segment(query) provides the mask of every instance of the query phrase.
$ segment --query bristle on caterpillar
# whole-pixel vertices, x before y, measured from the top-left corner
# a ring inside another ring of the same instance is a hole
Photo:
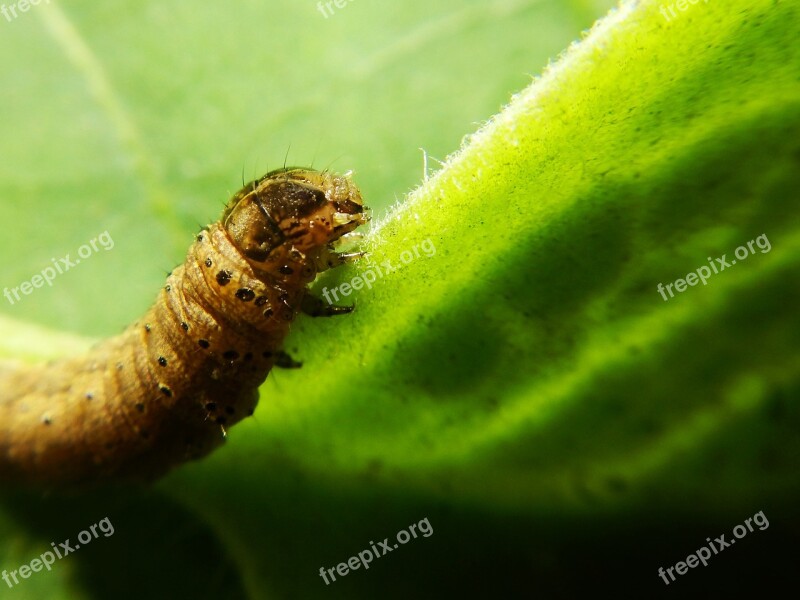
[[[291,323],[300,310],[319,317],[350,312],[347,307],[327,306],[306,292],[318,273],[354,257],[335,253],[331,244],[369,219],[359,191],[348,177],[300,168],[282,168],[248,184],[232,197],[219,221],[202,230],[190,248],[185,263],[172,271],[149,312],[119,335],[99,343],[85,355],[39,365],[0,370],[0,482],[63,485],[115,479],[154,479],[183,462],[203,457],[223,442],[226,429],[253,413],[258,401],[258,389],[274,365],[288,362],[280,350]]]

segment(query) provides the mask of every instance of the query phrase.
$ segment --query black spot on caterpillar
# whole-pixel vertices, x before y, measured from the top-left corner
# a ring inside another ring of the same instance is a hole
[[[154,479],[182,462],[203,457],[223,442],[226,428],[252,414],[258,401],[258,389],[274,365],[288,360],[280,349],[291,322],[300,310],[315,316],[348,313],[352,308],[330,306],[307,293],[307,287],[321,271],[361,255],[335,253],[332,243],[368,220],[359,191],[348,177],[299,168],[286,168],[271,172],[243,187],[228,203],[221,218],[198,234],[183,264],[172,271],[150,311],[121,334],[99,343],[85,355],[39,365],[0,370],[0,480],[4,483],[73,484],[114,479]]]

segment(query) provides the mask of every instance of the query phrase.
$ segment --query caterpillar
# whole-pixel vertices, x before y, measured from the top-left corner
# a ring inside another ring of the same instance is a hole
[[[246,185],[229,200],[220,220],[202,229],[189,249],[186,261],[171,272],[150,311],[120,334],[99,343],[82,356],[70,357],[49,363],[0,370],[0,482],[15,484],[74,485],[110,480],[154,480],[179,464],[207,455],[224,441],[228,428],[255,412],[259,390],[273,366],[297,366],[280,348],[294,318],[300,311],[313,316],[329,316],[351,312],[352,306],[331,306],[307,292],[307,288],[320,272],[360,257],[363,253],[336,253],[333,243],[369,220],[368,210],[350,176],[286,166]]]

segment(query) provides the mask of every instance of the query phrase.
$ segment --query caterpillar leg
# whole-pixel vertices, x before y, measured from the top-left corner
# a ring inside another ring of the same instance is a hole
[[[341,249],[348,247],[352,244],[357,243],[363,241],[365,236],[360,232],[356,231],[352,231],[344,235],[337,240],[333,242],[334,248]]]
[[[351,313],[354,309],[356,305],[344,306],[337,306],[324,301],[320,298],[307,293],[303,298],[301,305],[301,312],[312,317],[328,317],[337,315]]]
[[[367,255],[367,252],[363,251],[347,253],[336,254],[336,259],[341,262],[337,264],[344,264],[354,262],[359,259]]]
[[[289,354],[282,350],[275,353],[275,359],[274,366],[281,368],[288,369],[296,369],[302,367],[302,362],[297,361],[292,358]]]
[[[332,268],[345,264],[353,262],[365,256],[368,253],[364,252],[336,253],[332,248],[325,248],[320,254],[318,259],[317,266],[319,271],[323,271]]]

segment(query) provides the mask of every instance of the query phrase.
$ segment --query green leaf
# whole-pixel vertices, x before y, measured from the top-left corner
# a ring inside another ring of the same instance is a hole
[[[249,597],[400,597],[423,589],[430,594],[514,590],[531,578],[542,594],[579,590],[585,582],[564,582],[579,565],[593,564],[604,584],[624,576],[627,590],[658,583],[656,566],[674,564],[712,532],[726,531],[760,510],[780,522],[794,515],[800,493],[799,328],[800,100],[800,7],[796,2],[732,1],[667,5],[646,1],[623,4],[466,142],[439,172],[389,213],[366,240],[370,260],[326,276],[315,288],[321,294],[372,270],[376,282],[341,299],[358,305],[353,315],[327,321],[300,319],[287,346],[305,366],[269,375],[255,419],[233,428],[228,445],[208,459],[181,469],[158,487],[205,522],[237,565]],[[480,8],[465,8],[403,40],[365,26],[365,43],[393,42],[364,59],[314,37],[307,42],[325,65],[348,63],[351,78],[309,97],[316,113],[328,106],[315,98],[337,98],[376,136],[392,140],[371,150],[375,164],[391,171],[405,149],[425,144],[402,143],[408,113],[397,108],[397,97],[418,81],[402,53],[426,51],[434,59],[449,30],[463,51],[481,48],[480,35],[529,39],[524,23],[531,6],[507,4],[495,22]],[[426,517],[435,532],[326,587],[317,574]],[[474,64],[473,94],[453,92],[436,104],[460,111],[483,92],[481,77],[505,61],[475,51],[463,64]],[[731,265],[666,300],[656,290],[724,257]],[[144,213],[165,215],[154,182],[171,181],[174,164],[137,178],[150,202]],[[373,173],[357,164],[368,203],[398,183],[379,166]],[[639,522],[638,538],[606,556],[609,540]],[[345,37],[345,16],[367,5],[353,2],[328,20]],[[367,93],[364,82],[394,67],[395,71],[369,87],[374,112],[354,99]],[[187,79],[212,87],[195,71],[165,84],[185,94]],[[314,129],[301,109],[275,121]],[[143,224],[130,239],[159,243],[159,234]],[[209,152],[199,131],[196,147],[184,130],[179,147]],[[182,110],[207,110],[208,89]],[[262,38],[243,33],[244,61],[253,60],[248,42]],[[171,205],[179,217],[188,205],[189,192]],[[364,135],[341,130],[337,143],[358,140]],[[456,144],[443,134],[433,155]],[[445,65],[449,86],[459,79],[451,65]],[[758,550],[758,529],[747,543],[751,553]],[[682,526],[657,529],[659,517]],[[154,90],[131,86],[130,97]],[[190,181],[198,190],[214,181]]]

